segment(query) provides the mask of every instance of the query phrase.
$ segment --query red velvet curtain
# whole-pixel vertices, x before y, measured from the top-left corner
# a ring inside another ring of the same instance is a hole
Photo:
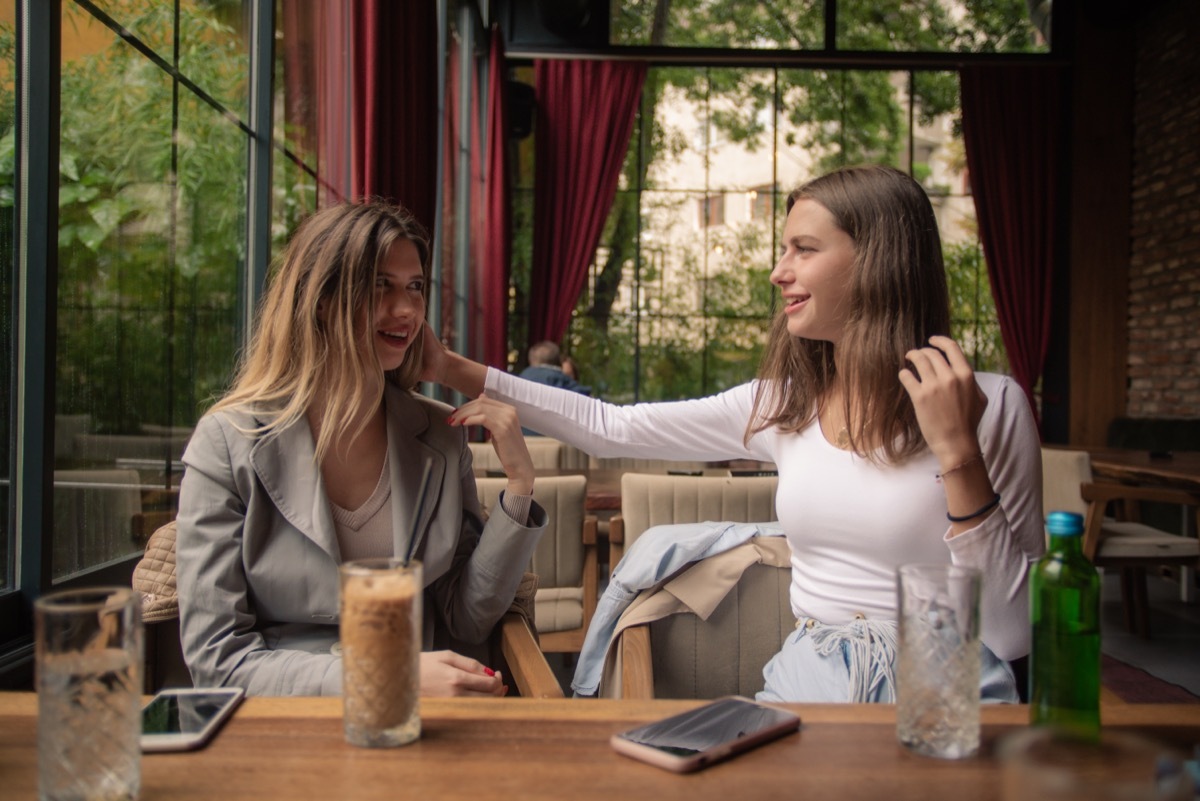
[[[1049,342],[1057,208],[1064,125],[1064,81],[1061,68],[1035,66],[973,67],[960,72],[963,133],[977,218],[1002,335],[1013,376],[1026,393],[1035,412],[1034,388],[1042,374]]]
[[[611,206],[641,95],[647,67],[642,63],[577,60],[540,60],[535,63],[537,103],[534,229],[529,318],[529,344],[544,340],[559,341],[567,329]]]
[[[318,205],[323,207],[350,198],[376,196],[402,203],[431,231],[435,218],[437,71],[436,54],[437,30],[435,3],[380,0],[327,0],[323,2],[288,2],[281,4],[284,39],[286,141],[304,162],[314,161],[319,189]]]
[[[352,193],[354,197],[374,196],[401,203],[431,232],[435,221],[437,166],[437,25],[435,2],[396,2],[392,0],[352,0],[354,27]]]
[[[512,248],[510,179],[507,161],[507,145],[509,137],[509,123],[507,101],[508,70],[504,53],[502,33],[498,27],[493,27],[490,51],[488,98],[487,167],[486,199],[482,299],[483,338],[484,342],[483,356],[486,364],[502,369],[507,367],[507,350],[508,303]]]

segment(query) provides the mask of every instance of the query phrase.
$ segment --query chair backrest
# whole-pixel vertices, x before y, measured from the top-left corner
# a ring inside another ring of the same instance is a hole
[[[533,496],[546,512],[548,520],[547,528],[532,558],[530,570],[538,575],[539,588],[578,587],[582,580],[584,548],[582,535],[585,513],[586,488],[587,480],[581,475],[538,477],[535,482]],[[477,478],[476,483],[481,505],[488,511],[492,508],[507,483],[506,478]]]
[[[693,614],[672,615],[650,624],[654,698],[715,698],[733,694],[752,697],[764,687],[763,667],[780,649],[784,640],[793,631],[795,622],[790,606],[789,590],[791,577],[790,569],[754,563],[706,621]]]
[[[525,441],[535,469],[542,470],[582,469],[587,467],[588,456],[581,451],[552,438],[540,436],[526,436]],[[475,469],[485,471],[501,470],[502,466],[490,442],[470,442],[469,446],[471,450]]]
[[[1043,508],[1047,514],[1052,511],[1065,511],[1086,515],[1088,504],[1082,497],[1080,489],[1082,484],[1091,482],[1093,478],[1089,455],[1086,451],[1044,447],[1041,449],[1043,473]]]
[[[777,520],[775,498],[778,476],[738,477],[659,475],[626,472],[621,479],[621,514],[623,521],[624,550],[628,550],[632,543],[647,529],[655,525],[712,521],[755,522],[772,522]]]
[[[646,473],[666,474],[672,471],[701,471],[707,467],[707,463],[702,461],[680,461],[664,459],[649,459],[625,457],[591,457],[590,467],[596,469]]]

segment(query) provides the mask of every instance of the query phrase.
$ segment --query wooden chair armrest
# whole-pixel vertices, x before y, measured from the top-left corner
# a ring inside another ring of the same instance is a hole
[[[639,625],[624,629],[620,636],[620,642],[622,670],[622,699],[652,699],[654,695],[651,643],[649,625]]]
[[[501,649],[513,682],[523,698],[560,698],[565,697],[562,688],[548,663],[524,617],[519,614],[511,612],[505,614],[501,622]]]
[[[624,543],[624,537],[623,518],[619,513],[610,519],[609,526],[609,539],[610,543]]]
[[[1167,503],[1185,505],[1200,505],[1200,493],[1179,489],[1139,485],[1130,485],[1111,482],[1091,482],[1081,484],[1081,493],[1084,500],[1091,502],[1107,503],[1116,500],[1130,500]]]
[[[593,546],[597,545],[598,518],[594,515],[585,515],[583,523],[582,536],[582,541],[585,546]]]
[[[618,564],[624,553],[624,527],[622,515],[613,515],[609,522],[609,568],[610,572]]]

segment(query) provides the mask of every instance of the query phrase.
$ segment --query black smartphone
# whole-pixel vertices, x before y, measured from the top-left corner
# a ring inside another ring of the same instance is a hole
[[[180,751],[196,749],[207,743],[242,700],[245,692],[240,688],[176,688],[162,690],[143,708],[141,746],[143,752]]]
[[[696,770],[797,730],[801,723],[800,717],[790,712],[761,704],[739,696],[731,696],[653,723],[613,735],[610,742],[619,753],[674,772],[687,772]]]

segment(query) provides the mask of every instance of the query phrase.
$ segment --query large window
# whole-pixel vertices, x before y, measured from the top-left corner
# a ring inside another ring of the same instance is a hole
[[[806,180],[843,164],[884,163],[906,170],[926,188],[938,216],[952,291],[954,331],[979,369],[1004,370],[1006,365],[979,245],[958,124],[957,74],[944,72],[661,67],[650,71],[615,202],[565,343],[584,373],[583,380],[607,399],[621,402],[698,397],[753,378],[777,302],[768,278],[778,252],[787,193]],[[517,187],[517,208],[530,208],[534,174],[524,163]],[[696,138],[695,129],[722,133]]]
[[[608,41],[634,49],[652,47],[645,57],[661,62],[647,76],[639,115],[612,210],[564,344],[598,393],[615,402],[701,396],[753,377],[775,302],[767,278],[777,253],[787,193],[801,182],[842,164],[885,163],[907,171],[926,188],[939,219],[952,294],[953,331],[979,369],[1004,371],[1007,367],[977,234],[960,132],[957,74],[930,68],[944,61],[921,54],[1023,54],[1049,54],[1049,20],[1020,0],[822,0],[784,4],[612,0]],[[520,144],[515,188],[512,353],[524,346],[532,200],[535,172],[530,141]],[[758,65],[738,68],[704,65],[694,51],[672,56],[673,47],[731,51],[728,58]],[[787,68],[788,61],[822,61],[821,67]]]
[[[203,405],[225,385],[239,344],[240,292],[246,247],[247,14],[241,2],[178,4],[129,0],[97,7],[64,3],[62,33],[56,368],[52,580],[58,581],[140,552],[151,527],[174,510],[183,449]]]

